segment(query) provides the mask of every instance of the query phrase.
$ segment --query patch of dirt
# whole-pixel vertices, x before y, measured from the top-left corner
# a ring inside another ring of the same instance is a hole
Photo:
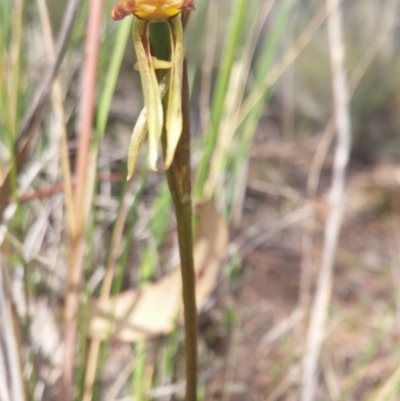
[[[399,348],[396,338],[400,326],[398,293],[400,274],[398,270],[400,219],[397,212],[400,198],[399,166],[385,166],[377,165],[368,167],[351,165],[348,178],[348,191],[339,246],[336,257],[331,307],[323,349],[318,400],[340,399],[361,400],[381,386],[395,368],[393,351]],[[238,317],[230,335],[225,368],[211,380],[207,400],[297,400],[301,374],[301,359],[304,352],[309,306],[301,312],[298,308],[301,274],[303,224],[299,223],[274,234],[243,258],[242,283],[233,307]],[[318,135],[291,145],[277,143],[275,137],[271,140],[265,132],[259,132],[255,139],[249,170],[248,183],[255,182],[273,183],[283,189],[282,195],[272,194],[251,186],[247,188],[242,223],[238,231],[242,232],[262,219],[272,222],[284,217],[288,212],[306,203],[305,192],[311,161],[320,136]],[[311,300],[314,293],[322,246],[324,224],[328,211],[327,196],[330,184],[332,158],[329,154],[322,169],[316,205],[316,220],[314,226],[314,247],[312,255],[315,267],[309,272],[311,279]],[[287,193],[299,194],[299,199],[288,198]]]

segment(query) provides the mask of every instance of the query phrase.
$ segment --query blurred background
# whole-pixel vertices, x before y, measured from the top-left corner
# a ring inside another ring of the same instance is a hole
[[[197,0],[185,35],[191,98],[193,199],[198,213],[195,259],[209,258],[197,282],[199,294],[199,400],[306,400],[304,389],[311,385],[307,375],[307,357],[316,358],[319,367],[312,372],[316,400],[400,400],[400,152],[400,67],[399,0],[342,0],[343,41],[350,106],[352,146],[347,172],[342,228],[334,258],[334,267],[328,285],[319,279],[324,251],[324,229],[332,207],[329,201],[336,142],[335,105],[328,30],[329,9],[323,0]],[[125,182],[128,142],[143,102],[131,35],[131,17],[116,23],[109,18],[116,1],[107,0],[102,10],[98,63],[91,87],[84,71],[85,53],[96,52],[96,40],[89,49],[88,14],[94,11],[89,1],[0,0],[0,400],[63,400],[61,377],[67,363],[63,350],[69,329],[63,317],[71,301],[80,303],[73,361],[74,379],[73,399],[83,400],[85,377],[93,360],[97,378],[90,386],[94,400],[181,400],[184,393],[183,328],[173,312],[175,295],[180,296],[175,218],[163,171],[148,171],[145,145],[132,181]],[[75,166],[82,147],[79,137],[88,91],[95,95],[93,120],[83,179]],[[326,295],[321,324],[314,332],[311,324],[317,291]],[[110,334],[104,313],[125,315],[125,327]],[[129,308],[140,290],[145,295],[140,316]],[[126,327],[143,318],[152,327],[145,334]],[[72,208],[75,187],[83,189],[77,209]],[[78,264],[82,272],[82,280],[71,281]],[[98,358],[91,359],[91,346],[98,341]],[[321,347],[312,351],[313,338],[320,338]],[[79,254],[73,238],[85,243]],[[102,297],[103,315],[95,308]],[[70,16],[71,34],[64,30]],[[63,55],[59,70],[52,67]],[[64,39],[64,55],[58,44]]]

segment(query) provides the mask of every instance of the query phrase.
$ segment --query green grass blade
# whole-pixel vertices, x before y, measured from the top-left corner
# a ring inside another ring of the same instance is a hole
[[[251,111],[244,123],[237,136],[239,141],[238,152],[232,155],[231,160],[231,167],[228,169],[233,172],[232,178],[229,185],[231,189],[227,191],[228,195],[227,203],[229,208],[232,199],[235,195],[236,191],[234,188],[239,179],[245,163],[248,158],[250,149],[256,129],[265,106],[271,95],[270,88],[266,88],[266,90],[257,104]],[[269,33],[256,64],[255,69],[253,84],[251,89],[259,87],[273,66],[275,60],[275,56],[282,37],[289,21],[289,17],[296,0],[285,0],[279,4],[279,9],[271,30]]]
[[[199,166],[199,170],[197,180],[195,187],[195,195],[201,197],[206,179],[211,159],[216,142],[218,133],[222,119],[232,67],[237,54],[241,36],[244,26],[243,22],[246,14],[247,0],[236,0],[233,5],[231,18],[227,34],[227,38],[223,54],[219,73],[217,79],[215,91],[212,104],[211,119],[211,126],[209,132],[207,133],[205,147],[201,165]]]
[[[157,265],[157,252],[161,249],[163,240],[167,229],[171,210],[171,198],[166,180],[162,182],[160,190],[160,193],[154,201],[152,209],[153,215],[149,225],[151,233],[151,237],[141,259],[139,275],[139,281],[141,288],[154,277]],[[136,400],[144,400],[145,394],[145,390],[142,385],[143,383],[147,357],[146,351],[147,343],[144,341],[136,344],[134,348],[136,357],[135,369],[132,378],[133,392]]]
[[[188,42],[188,47],[186,52],[188,57],[188,76],[190,92],[192,93],[193,86],[196,73],[199,62],[203,40],[207,26],[207,12],[208,8],[209,0],[203,0],[197,5],[196,12],[192,14],[191,19],[195,19],[196,23],[195,24],[194,30]]]
[[[111,56],[110,64],[105,79],[105,85],[102,91],[98,105],[96,127],[98,132],[97,143],[100,142],[104,134],[111,104],[112,99],[115,89],[122,61],[126,46],[131,30],[132,22],[132,18],[126,18],[121,23],[118,29],[114,50]]]

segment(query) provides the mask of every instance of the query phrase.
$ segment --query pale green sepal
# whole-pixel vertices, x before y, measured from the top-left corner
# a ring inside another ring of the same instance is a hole
[[[172,163],[177,145],[182,132],[182,84],[183,66],[184,54],[183,31],[182,21],[180,16],[176,16],[169,21],[171,36],[171,59],[172,63],[171,72],[171,80],[169,92],[168,101],[166,120],[166,135],[167,141],[165,163],[165,168],[168,169]]]
[[[155,58],[157,57],[152,57],[152,60],[154,69],[170,69],[172,65],[171,61],[162,60]],[[140,72],[140,67],[138,62],[134,64],[134,68],[135,70]]]
[[[161,99],[158,88],[158,82],[155,73],[151,56],[150,55],[150,49],[148,39],[148,22],[135,18],[134,27],[134,44],[137,56],[141,79],[145,105],[147,109],[147,117],[149,136],[149,164],[151,169],[156,170],[158,155],[158,143],[161,137],[163,120],[163,113]],[[145,41],[146,47],[145,49],[143,41]]]
[[[148,130],[147,117],[147,109],[148,108],[144,107],[141,112],[136,123],[131,136],[128,153],[127,172],[127,180],[132,178],[140,149]],[[169,84],[170,74],[166,74],[166,75],[161,81],[158,88],[161,98],[163,98],[168,90]]]
[[[147,109],[143,108],[139,116],[131,136],[128,153],[127,170],[127,180],[131,179],[133,175],[140,148],[147,132]]]

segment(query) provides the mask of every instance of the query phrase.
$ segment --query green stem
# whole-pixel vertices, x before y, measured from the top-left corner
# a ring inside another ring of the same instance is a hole
[[[187,64],[185,60],[183,70],[182,97],[182,109],[183,125],[182,134],[179,141],[171,167],[166,171],[166,175],[174,205],[176,215],[178,240],[181,263],[181,270],[183,286],[183,294],[185,329],[186,380],[187,380],[186,395],[186,401],[197,401],[197,312],[195,294],[195,276],[193,252],[192,207],[191,190],[190,131],[189,88],[187,70]],[[163,148],[165,155],[166,150],[165,131],[164,134]]]

